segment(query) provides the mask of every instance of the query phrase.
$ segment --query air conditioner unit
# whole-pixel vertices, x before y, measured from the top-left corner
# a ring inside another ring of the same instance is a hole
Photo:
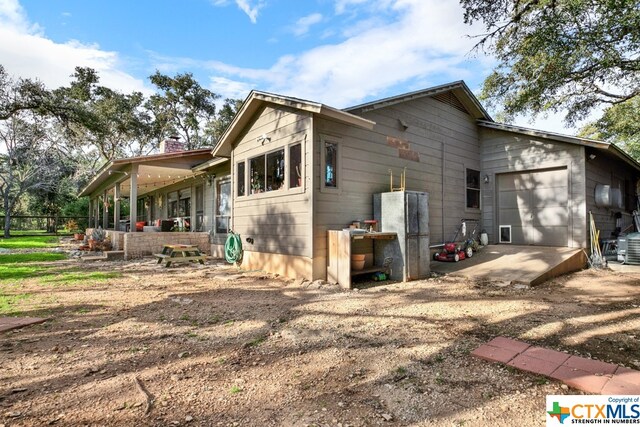
[[[640,233],[632,233],[623,237],[619,237],[618,242],[618,260],[626,264],[640,265]]]

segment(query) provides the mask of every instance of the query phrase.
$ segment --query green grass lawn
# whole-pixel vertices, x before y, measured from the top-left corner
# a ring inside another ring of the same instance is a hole
[[[56,247],[59,241],[57,236],[17,236],[6,239],[4,238],[0,238],[0,248],[13,249],[24,249],[37,248]]]
[[[25,263],[42,262],[50,262],[65,259],[68,257],[62,253],[39,253],[29,253],[7,254],[0,254],[0,265],[5,264]]]
[[[0,316],[18,316],[24,307],[32,307],[43,302],[47,296],[40,293],[29,293],[28,286],[38,285],[49,287],[54,287],[74,285],[90,286],[123,276],[118,272],[92,272],[69,267],[67,263],[58,265],[52,262],[65,259],[67,255],[56,253],[30,253],[26,254],[14,254],[0,255]],[[22,281],[32,279],[27,285]]]
[[[16,315],[20,312],[17,310],[16,303],[27,299],[32,295],[25,294],[4,295],[0,289],[0,315]]]
[[[59,285],[71,284],[75,284],[83,282],[101,282],[109,279],[121,277],[123,274],[116,272],[96,272],[74,271],[67,271],[54,274],[50,274],[48,273],[40,279],[43,284]]]
[[[54,235],[45,230],[10,230],[11,237],[12,236],[23,236],[42,235]],[[59,233],[61,232],[60,230]]]

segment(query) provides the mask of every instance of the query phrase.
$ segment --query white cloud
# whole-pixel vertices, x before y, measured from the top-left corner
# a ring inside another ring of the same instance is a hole
[[[34,34],[40,33],[41,29],[38,25],[29,23],[26,17],[26,15],[22,7],[17,0],[0,0],[0,27],[23,33]]]
[[[43,29],[36,24],[30,23],[24,11],[16,0],[0,0],[0,53],[1,63],[9,74],[26,78],[39,79],[50,88],[54,88],[68,84],[76,66],[91,67],[98,71],[101,78],[101,84],[120,90],[128,92],[135,90],[148,91],[143,82],[122,71],[118,53],[101,50],[97,45],[85,44],[72,40],[65,43],[57,43],[45,37]]]
[[[314,25],[320,23],[323,19],[322,14],[318,13],[315,13],[308,15],[298,19],[291,29],[292,33],[297,36],[301,36],[309,32],[310,28]]]
[[[231,80],[223,77],[213,77],[208,88],[215,93],[221,95],[222,99],[230,98],[235,99],[244,99],[253,88],[249,83]]]
[[[373,12],[387,7],[386,12],[396,18],[384,24],[373,26],[357,26],[360,30],[339,43],[321,45],[300,54],[282,56],[268,69],[241,68],[226,64],[214,63],[207,64],[218,75],[233,81],[243,81],[274,92],[293,95],[323,102],[340,107],[348,106],[383,92],[390,87],[415,80],[433,80],[429,76],[458,80],[471,72],[467,71],[470,60],[467,56],[474,42],[463,35],[475,31],[463,23],[461,7],[455,2],[443,2],[439,0],[381,0],[373,4],[366,4]],[[335,10],[340,11],[348,6],[362,3],[358,0],[338,0]],[[367,15],[362,20],[371,20],[372,16]]]
[[[257,18],[259,11],[265,4],[261,1],[260,1],[253,5],[247,0],[236,0],[238,7],[249,16],[251,22],[255,24],[257,22]]]
[[[259,12],[265,5],[265,0],[250,1],[252,0],[235,0],[236,5],[248,16],[252,23],[256,23]],[[231,2],[228,0],[211,0],[212,4],[219,7],[226,6]]]

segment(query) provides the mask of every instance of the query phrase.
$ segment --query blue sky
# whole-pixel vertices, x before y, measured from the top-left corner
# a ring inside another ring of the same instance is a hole
[[[475,41],[467,36],[483,32],[481,27],[471,27],[463,24],[462,11],[457,0],[111,0],[0,0],[0,62],[10,74],[40,79],[51,88],[67,84],[75,66],[89,66],[99,71],[103,84],[126,92],[131,90],[152,91],[147,77],[157,70],[172,75],[178,72],[192,72],[202,85],[225,97],[244,98],[252,88],[318,101],[339,108],[457,80],[464,80],[476,93],[494,64],[492,57],[470,53]],[[532,122],[523,117],[518,123],[541,129],[573,133],[564,129],[558,116]]]

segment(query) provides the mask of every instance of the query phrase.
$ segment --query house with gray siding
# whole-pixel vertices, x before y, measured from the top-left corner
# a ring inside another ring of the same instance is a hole
[[[494,244],[588,247],[588,218],[591,211],[604,239],[628,228],[630,213],[635,207],[640,165],[613,144],[496,123],[462,81],[383,99],[342,110],[319,103],[260,91],[251,91],[235,118],[206,159],[190,167],[191,178],[192,204],[202,200],[200,211],[203,219],[200,231],[210,233],[211,254],[221,256],[228,229],[241,235],[244,251],[243,268],[260,269],[290,277],[327,278],[328,230],[341,230],[351,223],[373,218],[373,194],[390,191],[390,174],[406,176],[406,190],[429,193],[429,233],[432,246],[450,240],[463,219],[477,220]],[[186,183],[181,181],[159,186],[144,194],[157,200],[166,200]],[[114,184],[103,176],[83,193],[96,199]],[[160,208],[154,218],[173,218],[172,212]],[[200,191],[196,187],[199,178],[203,183]]]
[[[233,191],[231,219],[233,230],[249,240],[243,243],[247,258],[243,263],[249,268],[261,268],[286,275],[317,279],[326,277],[328,247],[327,230],[341,229],[352,222],[373,217],[372,195],[390,190],[389,175],[406,173],[406,190],[429,192],[429,228],[432,245],[452,239],[462,219],[475,219],[487,231],[491,243],[547,246],[588,247],[588,213],[592,212],[603,237],[619,232],[620,211],[626,219],[635,205],[635,186],[640,176],[640,165],[615,146],[607,143],[495,123],[464,83],[460,81],[340,110],[308,101],[260,92],[252,92],[230,128],[213,151],[213,155],[231,159]],[[285,161],[283,173],[288,181],[276,189],[269,185],[270,156],[280,156]],[[265,163],[265,189],[253,190],[256,160]],[[595,193],[604,189],[622,196],[616,205],[597,203]],[[300,145],[303,154],[300,168],[296,167],[299,158],[291,154],[291,145]],[[294,170],[303,178],[299,187],[294,185],[291,176]]]

